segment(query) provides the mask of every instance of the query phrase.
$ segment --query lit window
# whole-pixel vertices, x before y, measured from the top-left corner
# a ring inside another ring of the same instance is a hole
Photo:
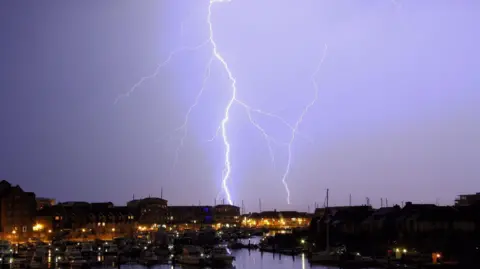
[[[57,216],[56,215],[55,220],[59,221],[57,220],[60,220],[60,218],[61,217]]]

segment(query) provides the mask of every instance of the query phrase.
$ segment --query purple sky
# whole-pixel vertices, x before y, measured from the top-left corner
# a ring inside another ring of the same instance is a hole
[[[364,203],[367,196],[374,205],[379,205],[381,197],[388,198],[391,205],[403,201],[452,203],[456,195],[480,191],[480,29],[480,1],[415,0],[338,1],[234,0],[214,6],[212,20],[218,49],[228,62],[237,81],[238,98],[253,107],[278,114],[292,125],[316,93],[310,78],[322,56],[324,45],[329,45],[325,60],[317,77],[319,99],[305,117],[299,129],[300,134],[293,144],[291,173],[287,179],[291,192],[292,205],[286,205],[286,194],[281,181],[287,158],[287,147],[280,145],[274,146],[276,165],[272,165],[265,139],[250,123],[244,109],[237,104],[232,108],[228,131],[232,149],[232,176],[229,185],[233,200],[238,204],[243,198],[248,211],[258,210],[258,199],[262,197],[263,209],[306,209],[315,202],[323,203],[326,187],[331,191],[331,204],[347,204],[351,193],[353,204]],[[221,120],[231,92],[226,74],[218,62],[213,63],[206,90],[189,118],[188,133],[179,152],[177,165],[172,169],[182,132],[171,132],[182,125],[186,113],[201,88],[205,67],[211,54],[211,46],[176,54],[154,79],[147,80],[129,96],[114,104],[116,98],[127,91],[144,76],[148,75],[179,46],[197,46],[208,38],[207,0],[123,1],[26,1],[18,0],[0,2],[0,177],[38,194],[64,200],[112,201],[120,204],[135,196],[159,196],[161,187],[171,204],[212,203],[220,189],[224,150],[221,138],[209,142]],[[256,114],[255,119],[278,141],[287,142],[292,132],[278,121]]]

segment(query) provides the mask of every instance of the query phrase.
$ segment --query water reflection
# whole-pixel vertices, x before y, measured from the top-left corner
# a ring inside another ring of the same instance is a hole
[[[256,250],[241,249],[239,250],[230,250],[236,259],[234,263],[234,268],[239,269],[305,269],[316,268],[320,269],[333,268],[337,267],[329,267],[318,265],[311,266],[305,254],[297,255],[299,256],[282,255],[273,253],[263,252]],[[198,267],[175,265],[175,266],[167,264],[148,267],[134,264],[127,264],[120,267],[123,269],[145,269],[149,268],[164,269],[174,269],[178,268],[189,269],[189,268],[196,269],[200,269]],[[118,268],[115,263],[117,257],[109,256],[104,257],[99,255],[96,260],[104,265],[94,268],[111,269]],[[61,260],[48,254],[48,268],[62,268],[58,262]],[[56,260],[57,263],[51,262]]]
[[[234,269],[307,269],[314,268],[318,269],[335,268],[335,267],[316,266],[311,266],[308,261],[307,257],[303,254],[295,257],[264,252],[265,253],[255,250],[250,250],[242,249],[240,250],[232,250],[232,253],[236,258],[234,265]],[[149,268],[162,269],[174,269],[178,268],[189,269],[198,269],[199,267],[186,266],[176,265],[177,266],[169,265],[156,265]],[[139,265],[122,265],[121,269],[145,269],[146,267]]]

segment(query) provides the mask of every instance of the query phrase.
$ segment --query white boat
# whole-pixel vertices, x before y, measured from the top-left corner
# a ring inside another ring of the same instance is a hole
[[[181,253],[177,258],[177,262],[181,264],[192,265],[200,265],[204,264],[205,260],[203,249],[195,246],[188,245],[183,247],[182,255]]]
[[[158,263],[159,259],[157,255],[155,254],[154,250],[149,249],[147,250],[142,251],[140,259],[140,262],[145,265],[152,265]]]
[[[53,247],[53,255],[56,256],[63,255],[65,251],[64,250],[63,246],[61,245],[56,245],[54,246]]]
[[[68,245],[66,248],[65,252],[65,256],[68,257],[81,257],[82,255],[82,254],[77,245]]]
[[[354,256],[354,261],[363,262],[372,262],[375,260],[371,257],[365,256],[363,256],[359,253],[356,253]]]
[[[340,260],[340,256],[336,254],[338,253],[327,251],[323,251],[319,252],[313,252],[310,257],[309,260],[311,263],[322,263],[337,262]]]
[[[81,247],[80,251],[82,255],[86,255],[87,256],[93,253],[93,248],[92,244],[88,243],[83,243],[81,246]]]
[[[29,262],[26,258],[23,257],[19,258],[11,259],[11,268],[20,269],[28,268],[29,266]]]
[[[119,250],[117,245],[114,243],[109,242],[105,242],[103,246],[104,251],[104,255],[117,255]]]
[[[35,252],[34,252],[35,254],[33,255],[42,256],[47,256],[49,252],[49,247],[46,245],[37,245],[35,248]]]
[[[38,268],[46,268],[47,266],[47,259],[43,249],[39,249],[41,250],[36,250],[34,254],[30,263],[29,268],[35,269]]]
[[[55,262],[57,266],[57,267],[61,267],[62,268],[66,266],[69,266],[70,265],[70,261],[66,258],[62,256],[56,256],[55,258]]]
[[[12,246],[9,241],[4,240],[0,240],[0,257],[5,257],[14,255],[13,254],[13,250]]]
[[[217,264],[227,265],[231,265],[235,259],[235,257],[230,253],[226,247],[222,247],[218,246],[213,248],[210,255],[210,260],[211,258],[212,263]]]
[[[71,267],[83,267],[88,265],[90,263],[86,259],[80,256],[75,256],[77,257],[71,257],[69,261]]]

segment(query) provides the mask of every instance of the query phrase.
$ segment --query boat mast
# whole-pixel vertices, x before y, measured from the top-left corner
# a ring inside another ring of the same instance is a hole
[[[326,219],[326,250],[328,253],[330,248],[329,243],[329,230],[330,218],[330,214],[328,209],[329,197],[329,189],[327,189],[326,192],[326,200],[325,207]]]

